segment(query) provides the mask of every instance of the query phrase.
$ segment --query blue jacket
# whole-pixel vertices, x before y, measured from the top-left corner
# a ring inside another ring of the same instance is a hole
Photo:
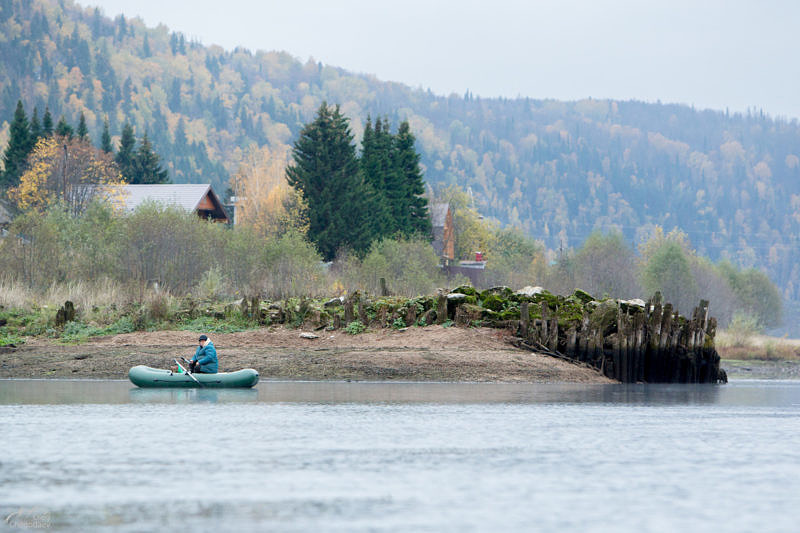
[[[197,350],[191,361],[198,361],[199,370],[206,373],[218,373],[218,360],[215,348],[212,342],[208,341],[204,347],[198,346]]]

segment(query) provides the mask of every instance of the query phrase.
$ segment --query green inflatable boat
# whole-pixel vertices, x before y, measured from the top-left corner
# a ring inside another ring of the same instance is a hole
[[[251,388],[257,384],[259,377],[258,372],[253,369],[243,369],[235,372],[210,374],[196,373],[190,374],[174,372],[170,370],[152,368],[144,365],[140,365],[130,368],[129,373],[129,379],[134,385],[145,388]]]

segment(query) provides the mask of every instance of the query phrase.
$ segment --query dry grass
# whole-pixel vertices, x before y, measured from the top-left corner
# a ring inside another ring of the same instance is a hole
[[[45,290],[36,290],[6,279],[0,279],[0,305],[9,308],[31,310],[45,306],[61,306],[67,300],[72,301],[77,308],[88,309],[95,307],[102,307],[114,304],[121,307],[134,300],[133,295],[130,290],[119,283],[111,280],[105,279],[92,282],[74,282],[63,284],[53,284]]]
[[[726,331],[720,331],[717,335],[715,341],[716,347],[722,359],[733,360],[795,361],[800,360],[800,339],[792,339],[784,337],[772,337],[764,335],[753,335],[743,339]]]

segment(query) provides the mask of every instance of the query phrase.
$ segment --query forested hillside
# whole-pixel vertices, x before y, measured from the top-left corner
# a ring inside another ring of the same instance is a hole
[[[745,116],[716,111],[699,111],[687,106],[592,100],[565,102],[550,100],[476,98],[471,94],[443,96],[310,61],[303,63],[286,53],[225,49],[193,42],[163,26],[148,29],[138,20],[105,17],[100,11],[65,0],[0,0],[0,148],[6,145],[10,120],[20,97],[29,113],[36,107],[41,117],[46,106],[57,120],[62,114],[74,125],[83,111],[92,140],[98,145],[106,116],[116,143],[126,120],[135,126],[137,137],[147,133],[174,183],[211,181],[219,191],[225,191],[249,144],[277,147],[292,144],[323,101],[338,105],[351,120],[357,140],[367,116],[386,116],[394,125],[408,119],[422,155],[426,181],[432,186],[456,184],[471,191],[478,210],[504,223],[516,225],[551,248],[579,246],[593,229],[620,229],[630,242],[641,242],[658,225],[685,230],[697,251],[714,259],[728,257],[738,265],[763,267],[790,300],[800,297],[800,124],[755,112]]]

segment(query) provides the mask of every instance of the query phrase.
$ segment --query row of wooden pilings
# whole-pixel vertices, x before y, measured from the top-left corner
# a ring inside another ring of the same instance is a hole
[[[719,367],[720,358],[714,346],[717,323],[715,318],[708,316],[708,301],[703,300],[694,310],[691,320],[680,316],[669,303],[662,305],[660,293],[656,293],[654,297],[642,307],[624,302],[616,302],[616,316],[594,319],[587,312],[579,323],[560,332],[556,312],[551,311],[547,303],[541,302],[541,319],[530,320],[530,302],[521,302],[517,345],[596,368],[609,378],[628,383],[712,383],[727,382],[725,371]],[[606,309],[606,315],[614,309]]]

